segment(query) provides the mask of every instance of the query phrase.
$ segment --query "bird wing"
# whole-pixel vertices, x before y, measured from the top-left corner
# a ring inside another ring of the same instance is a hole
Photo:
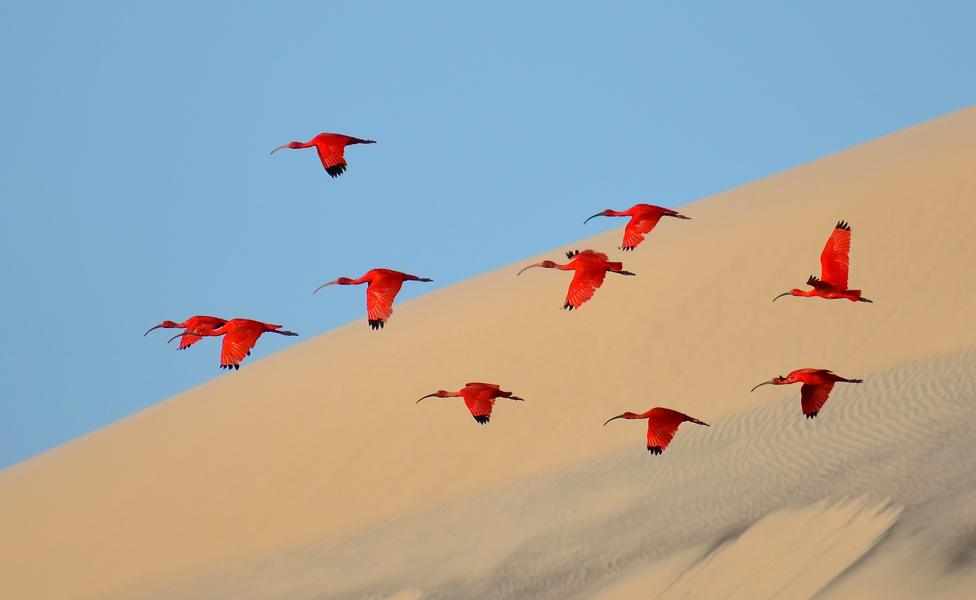
[[[807,416],[816,416],[826,402],[831,391],[834,385],[834,381],[818,384],[803,384],[801,388],[801,406],[803,414]]]
[[[652,410],[648,420],[647,447],[658,447],[662,450],[666,449],[673,438],[680,424],[689,418],[682,413],[670,409],[658,407]]]
[[[177,350],[184,350],[189,347],[196,343],[203,338],[200,336],[184,333],[180,340],[180,343]]]
[[[821,279],[839,290],[846,290],[848,285],[849,257],[851,238],[851,231],[848,224],[841,220],[836,226],[826,243],[821,255],[821,262],[822,270]]]
[[[576,269],[567,294],[565,306],[571,307],[577,309],[583,304],[591,299],[596,289],[602,285],[606,275],[606,270],[597,265],[584,263],[579,265]]]
[[[626,250],[631,250],[640,244],[644,239],[646,234],[653,230],[661,218],[661,214],[638,215],[632,217],[625,228],[621,249]]]
[[[316,149],[321,162],[325,170],[334,178],[341,174],[345,171],[347,163],[344,158],[344,150],[345,144],[333,139],[326,139],[316,144]]]
[[[263,328],[256,326],[245,326],[239,327],[225,334],[221,351],[221,366],[228,368],[235,367],[239,368],[239,364],[250,352],[263,332]]]
[[[490,388],[482,388],[479,390],[471,390],[467,389],[462,393],[465,404],[472,415],[478,422],[483,424],[489,421],[492,410],[495,400]]]
[[[386,321],[393,313],[392,305],[396,296],[400,290],[403,282],[401,278],[387,277],[382,277],[369,282],[366,293],[367,299],[366,303],[368,319],[371,320]]]
[[[223,326],[227,321],[215,317],[199,316],[193,317],[187,320],[187,326],[185,331],[192,331],[209,332]],[[191,346],[201,340],[203,336],[199,336],[185,333],[181,338],[178,350],[183,350]]]

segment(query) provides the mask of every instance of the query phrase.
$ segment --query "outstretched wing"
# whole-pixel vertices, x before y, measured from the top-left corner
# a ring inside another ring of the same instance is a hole
[[[369,282],[366,293],[367,315],[370,321],[384,323],[393,313],[392,307],[395,298],[402,286],[402,279],[391,277],[382,277]]]
[[[647,234],[654,229],[661,217],[660,213],[654,214],[636,215],[629,221],[625,228],[621,249],[625,251],[631,251],[642,242]]]
[[[196,343],[203,338],[200,336],[184,333],[180,340],[180,343],[177,349],[180,350],[184,350],[189,347]]]
[[[606,270],[597,264],[590,264],[584,263],[577,266],[574,276],[570,284],[564,306],[564,308],[571,310],[577,309],[586,302],[591,299],[596,289],[602,285],[606,275]]]
[[[226,324],[225,320],[216,317],[202,316],[195,316],[187,320],[187,326],[186,331],[210,332]],[[178,350],[184,350],[202,339],[202,336],[185,333],[181,338]]]
[[[335,178],[342,174],[346,169],[347,164],[344,158],[344,154],[345,140],[340,140],[333,138],[328,138],[316,143],[316,149],[321,162],[328,174],[333,178]]]
[[[816,417],[819,412],[826,402],[831,391],[834,385],[834,381],[818,384],[803,384],[801,388],[801,407],[804,415],[808,418]]]
[[[483,388],[479,390],[475,390],[467,391],[472,388],[466,388],[463,398],[467,407],[476,421],[483,425],[489,422],[495,400],[490,388]]]
[[[232,369],[239,369],[239,364],[248,355],[258,339],[263,332],[263,329],[257,326],[239,327],[225,334],[222,346],[221,355],[221,368]]]
[[[821,254],[821,264],[822,268],[821,279],[837,289],[846,290],[848,285],[849,257],[851,238],[851,228],[846,222],[842,221],[837,223]]]
[[[566,295],[566,302],[562,307],[568,310],[572,310],[581,306],[592,297],[597,288],[601,286],[607,275],[607,260],[605,254],[588,250],[579,255],[573,262],[574,269],[573,279],[569,284],[569,291]]]
[[[680,424],[690,418],[687,415],[667,408],[658,407],[653,409],[650,414],[648,420],[647,445],[649,450],[656,448],[662,451],[667,448],[674,436]]]

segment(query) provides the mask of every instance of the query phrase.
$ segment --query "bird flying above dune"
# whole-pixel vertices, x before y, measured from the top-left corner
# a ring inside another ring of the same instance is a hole
[[[658,456],[668,447],[682,422],[689,422],[709,427],[709,424],[672,409],[660,407],[655,407],[644,413],[639,414],[631,412],[626,412],[607,420],[603,426],[616,419],[648,419],[647,440],[647,451]]]
[[[405,281],[431,282],[432,279],[419,277],[390,269],[375,268],[370,270],[359,278],[355,279],[341,277],[323,284],[314,290],[313,295],[325,287],[332,285],[356,285],[367,283],[366,297],[368,324],[372,329],[377,330],[383,328],[393,312],[393,302]]]
[[[637,204],[624,211],[618,211],[607,209],[586,219],[583,224],[594,218],[601,216],[614,217],[630,217],[629,223],[625,227],[623,239],[620,249],[624,251],[630,251],[637,247],[644,239],[646,235],[652,231],[662,217],[672,217],[680,219],[689,219],[691,218],[681,214],[676,211],[658,206],[646,204]]]
[[[424,396],[417,400],[418,405],[423,399],[434,397],[444,398],[451,397],[461,397],[474,419],[483,426],[489,422],[496,398],[506,398],[517,401],[524,401],[524,399],[515,395],[511,392],[501,390],[499,385],[495,384],[476,382],[469,382],[461,390],[454,392],[441,390]]]
[[[863,297],[861,290],[848,289],[849,258],[851,242],[851,227],[844,221],[839,221],[829,237],[821,255],[821,277],[810,276],[806,283],[814,288],[806,291],[794,288],[775,297],[772,302],[783,296],[814,297],[829,299],[847,299],[854,302],[865,302],[869,303],[873,301]]]
[[[839,382],[859,384],[863,383],[863,379],[848,379],[837,375],[826,369],[805,368],[790,372],[786,377],[778,376],[768,381],[763,382],[755,386],[752,391],[763,385],[785,385],[802,382],[801,391],[801,409],[806,418],[815,418],[826,402],[835,383]]]
[[[591,298],[595,292],[603,283],[607,273],[615,273],[621,275],[634,276],[635,273],[623,270],[622,262],[610,262],[606,254],[589,250],[580,251],[575,250],[566,253],[567,258],[572,259],[567,264],[560,264],[547,260],[527,266],[518,272],[517,276],[526,270],[535,267],[548,268],[562,270],[571,270],[575,272],[572,280],[563,306],[565,310],[577,309]]]
[[[186,330],[191,334],[199,337],[224,336],[221,352],[220,369],[240,369],[240,362],[250,354],[257,341],[263,333],[273,333],[286,336],[297,336],[298,334],[294,332],[282,330],[280,325],[270,324],[254,320],[241,318],[233,318],[220,327],[210,330]],[[168,343],[184,334],[179,334],[169,340]]]

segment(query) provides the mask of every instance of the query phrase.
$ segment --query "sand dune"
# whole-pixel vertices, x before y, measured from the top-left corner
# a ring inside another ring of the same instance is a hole
[[[580,312],[559,311],[570,276],[543,270],[515,278],[516,266],[478,277],[403,305],[380,335],[359,322],[296,346],[32,460],[0,472],[0,559],[9,571],[0,581],[0,596],[43,598],[332,598],[559,598],[630,594],[677,594],[731,589],[856,597],[865,590],[959,594],[976,562],[971,458],[976,420],[976,301],[972,262],[976,255],[976,109],[970,109],[681,208],[694,220],[664,223],[623,263],[639,277],[610,280]],[[819,270],[818,254],[832,225],[841,218],[854,225],[851,283],[877,302],[870,305],[788,298],[771,305],[769,300]],[[816,421],[802,419],[797,388],[748,388],[774,375],[805,366],[832,368],[866,384],[838,387]],[[643,428],[632,422],[601,428],[610,415],[667,405],[714,423],[711,428],[683,428],[662,458],[643,452]],[[479,427],[456,398],[413,404],[416,397],[471,380],[497,381],[528,401],[498,405],[489,426]],[[742,578],[740,565],[772,558],[782,559],[766,578]],[[609,249],[619,244],[619,229],[565,247]],[[790,556],[782,553],[784,528],[810,543]],[[802,576],[819,552],[825,556],[816,575]]]

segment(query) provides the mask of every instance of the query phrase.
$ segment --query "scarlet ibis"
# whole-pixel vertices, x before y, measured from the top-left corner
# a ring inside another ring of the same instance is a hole
[[[320,133],[307,142],[293,141],[275,148],[271,153],[272,154],[281,149],[287,148],[292,149],[299,149],[315,146],[322,165],[332,178],[336,178],[346,170],[347,164],[343,154],[346,146],[356,144],[374,144],[376,140],[362,139],[336,133]]]
[[[577,309],[592,297],[596,289],[601,286],[607,272],[634,277],[635,273],[623,270],[622,262],[608,262],[608,255],[590,250],[575,250],[566,253],[567,258],[573,259],[568,263],[562,265],[548,260],[530,265],[519,271],[517,276],[529,268],[538,267],[575,271],[563,308],[567,310]]]
[[[417,404],[424,399],[432,397],[444,398],[449,397],[462,397],[468,409],[479,424],[483,425],[488,423],[496,398],[507,398],[511,400],[524,401],[521,397],[516,396],[511,392],[501,390],[499,385],[479,382],[470,382],[465,384],[465,387],[456,392],[441,390],[424,396],[417,400]]]
[[[263,333],[273,333],[288,336],[297,336],[298,334],[294,332],[282,330],[280,325],[270,324],[254,320],[241,318],[233,318],[220,327],[210,330],[186,330],[193,335],[203,337],[224,335],[221,351],[221,369],[239,369],[240,363],[249,353]],[[170,339],[168,343],[183,334],[179,334]]]
[[[323,288],[332,285],[358,285],[367,282],[366,301],[368,324],[374,331],[384,327],[385,323],[393,313],[392,304],[402,285],[406,281],[431,282],[432,279],[419,277],[393,270],[378,268],[370,270],[358,279],[343,277],[324,283],[313,291],[313,295]]]
[[[622,244],[619,248],[624,251],[631,251],[643,241],[646,234],[650,233],[663,216],[681,219],[690,219],[690,217],[680,214],[676,211],[658,206],[646,204],[637,204],[624,211],[618,211],[607,209],[586,219],[583,224],[594,218],[601,216],[616,217],[631,217],[625,228]]]
[[[158,328],[180,328],[185,330],[182,334],[182,339],[177,350],[184,350],[198,341],[203,337],[189,333],[189,331],[209,331],[215,329],[224,325],[227,321],[218,317],[200,315],[193,316],[180,323],[167,320],[149,329],[143,336]]]
[[[851,243],[851,227],[844,221],[840,221],[836,225],[821,254],[821,275],[819,279],[811,274],[806,283],[814,288],[807,291],[794,288],[775,297],[772,302],[783,296],[818,297],[828,299],[844,298],[854,302],[865,302],[869,303],[873,301],[861,296],[861,290],[855,290],[847,289],[848,281],[850,247]]]
[[[629,411],[605,421],[604,426],[613,420],[622,418],[627,419],[648,419],[647,442],[647,451],[659,456],[667,447],[673,438],[680,424],[684,422],[689,422],[709,427],[709,424],[672,409],[656,407],[638,415]]]
[[[858,384],[863,383],[863,379],[847,379],[837,375],[826,369],[807,368],[792,371],[786,377],[778,376],[755,386],[752,391],[763,385],[771,384],[776,385],[782,385],[802,382],[801,391],[801,408],[806,418],[815,418],[826,402],[835,382],[853,383]]]

